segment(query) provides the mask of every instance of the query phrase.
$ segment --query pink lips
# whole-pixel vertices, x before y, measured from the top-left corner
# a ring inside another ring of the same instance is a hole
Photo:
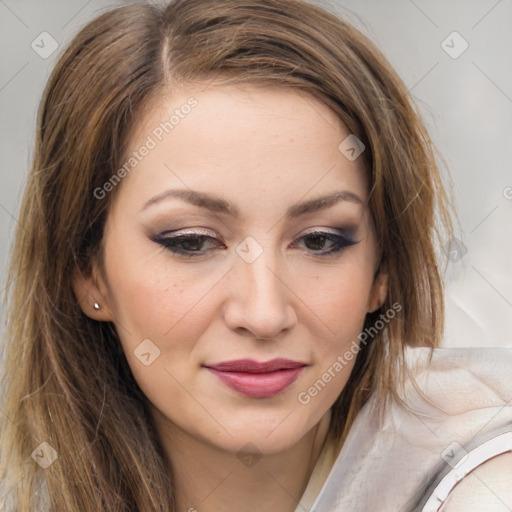
[[[283,391],[293,383],[297,378],[305,365],[305,363],[280,358],[260,363],[256,361],[247,359],[228,361],[206,367],[223,382],[231,388],[247,396],[254,398],[263,398],[273,396]]]

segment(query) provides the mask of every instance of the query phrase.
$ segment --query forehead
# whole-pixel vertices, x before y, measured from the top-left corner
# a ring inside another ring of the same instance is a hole
[[[280,198],[284,208],[288,205],[286,198],[296,199],[309,193],[313,196],[342,187],[364,196],[366,192],[366,175],[362,157],[351,161],[340,150],[340,144],[350,135],[345,126],[329,107],[314,97],[299,90],[247,85],[225,85],[206,84],[167,90],[153,98],[132,130],[125,159],[147,147],[144,157],[136,161],[122,184],[135,202],[139,202],[168,188],[177,186],[206,191],[213,187],[217,192],[262,202],[265,195],[276,198],[276,189],[281,191]]]
[[[228,137],[235,137],[240,140],[246,135],[258,136],[258,140],[261,144],[265,138],[270,145],[282,143],[280,137],[287,134],[310,144],[318,141],[317,135],[332,132],[333,136],[347,133],[344,125],[332,109],[309,93],[292,88],[261,86],[246,84],[219,85],[214,82],[201,85],[182,86],[165,89],[151,98],[132,132],[131,139],[138,138],[151,132],[158,139],[172,132],[175,135],[186,130],[187,125],[192,125],[198,134],[208,133],[210,140],[226,143]],[[163,127],[163,134],[158,128],[160,123],[170,122],[171,126]],[[260,132],[263,123],[266,129]]]

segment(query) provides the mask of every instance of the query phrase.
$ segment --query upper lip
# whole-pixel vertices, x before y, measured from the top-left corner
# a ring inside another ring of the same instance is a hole
[[[267,361],[261,362],[249,359],[242,359],[227,361],[211,365],[205,365],[203,366],[221,371],[241,372],[250,373],[268,373],[285,369],[294,369],[306,366],[306,364],[304,363],[282,358],[278,358]]]

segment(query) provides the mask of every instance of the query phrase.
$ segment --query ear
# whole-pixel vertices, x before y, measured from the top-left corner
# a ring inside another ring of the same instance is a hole
[[[72,279],[72,285],[75,296],[84,314],[93,319],[99,321],[113,321],[113,317],[108,298],[107,289],[103,281],[99,276],[95,266],[88,276],[77,269],[73,272]],[[95,309],[94,305],[96,302],[99,306],[99,309]]]
[[[372,313],[379,309],[383,305],[385,301],[388,289],[388,275],[386,269],[382,266],[381,266],[374,280],[370,294],[368,305],[368,312]]]

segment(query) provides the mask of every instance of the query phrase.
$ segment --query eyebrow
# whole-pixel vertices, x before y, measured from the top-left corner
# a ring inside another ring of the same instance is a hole
[[[148,208],[149,206],[167,199],[176,198],[184,201],[195,206],[201,207],[216,213],[226,214],[236,218],[240,218],[240,211],[236,207],[219,197],[201,192],[188,189],[172,189],[163,192],[149,199],[143,206],[142,211]],[[329,208],[340,202],[346,201],[362,205],[363,201],[358,195],[350,191],[343,190],[309,200],[297,203],[289,207],[286,212],[285,218],[289,219],[312,213]]]

